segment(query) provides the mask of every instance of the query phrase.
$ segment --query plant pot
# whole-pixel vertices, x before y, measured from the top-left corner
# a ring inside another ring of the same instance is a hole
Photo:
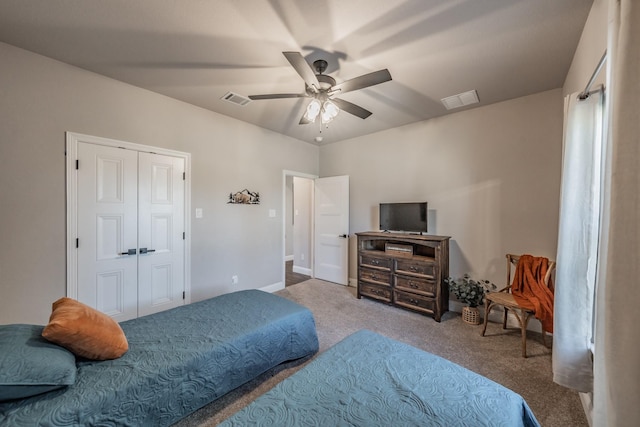
[[[478,307],[474,307],[464,306],[462,310],[462,318],[464,322],[469,324],[476,325],[480,325],[480,313]]]

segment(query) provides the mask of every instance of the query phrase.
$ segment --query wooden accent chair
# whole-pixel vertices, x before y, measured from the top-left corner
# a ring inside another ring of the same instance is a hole
[[[512,310],[518,321],[521,329],[522,341],[522,357],[527,357],[526,350],[526,336],[527,326],[531,317],[534,313],[530,310],[520,307],[516,302],[511,292],[512,282],[512,272],[516,267],[520,258],[520,255],[506,254],[507,264],[507,286],[496,292],[488,292],[485,296],[485,307],[484,324],[482,336],[485,336],[490,311],[496,306],[501,306],[504,308],[503,329],[506,329],[508,311]],[[544,283],[548,286],[552,285],[551,277],[555,268],[555,262],[549,260],[548,269],[544,278]],[[542,329],[542,337],[543,343],[546,347],[546,332]]]

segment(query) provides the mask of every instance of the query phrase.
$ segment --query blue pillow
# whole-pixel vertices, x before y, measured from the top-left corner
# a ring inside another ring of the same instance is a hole
[[[0,401],[10,400],[32,396],[73,384],[76,377],[76,369],[75,356],[69,351],[42,338],[41,334],[44,327],[36,325],[14,324],[10,325],[0,325]]]

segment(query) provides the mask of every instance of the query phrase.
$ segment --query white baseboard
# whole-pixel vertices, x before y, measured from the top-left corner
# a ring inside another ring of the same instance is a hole
[[[295,265],[293,265],[292,270],[294,273],[303,274],[301,275],[311,276],[311,269],[309,268],[300,267]]]
[[[286,255],[285,257],[285,261],[293,261],[294,259],[294,255]]]
[[[592,393],[579,393],[580,398],[588,423],[590,427],[594,424],[592,424],[593,406]]]
[[[263,287],[258,289],[265,292],[273,293],[277,291],[281,290],[285,288],[285,286],[283,282],[277,282],[277,283]]]
[[[502,324],[503,318],[503,310],[499,308],[492,309],[488,321]],[[527,326],[527,330],[529,331],[541,333],[541,323],[532,317],[531,320]],[[465,305],[455,300],[449,300],[449,311],[460,313]],[[507,327],[512,328],[519,328],[520,326],[516,316],[510,311],[507,318]],[[484,305],[479,307],[482,319],[484,319]]]

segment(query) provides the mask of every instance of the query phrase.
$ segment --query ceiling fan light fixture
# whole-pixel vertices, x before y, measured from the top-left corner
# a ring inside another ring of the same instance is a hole
[[[307,120],[310,122],[314,122],[316,118],[320,113],[321,109],[321,104],[319,100],[317,99],[313,99],[308,105],[306,109],[305,118]]]
[[[322,112],[321,117],[322,123],[328,123],[332,121],[336,117],[340,111],[336,104],[328,100],[324,102],[322,108]]]
[[[338,114],[340,110],[337,105],[329,100],[323,102],[319,99],[315,98],[308,104],[305,112],[304,119],[310,123],[314,122],[319,115],[322,123],[326,124],[332,121]]]

